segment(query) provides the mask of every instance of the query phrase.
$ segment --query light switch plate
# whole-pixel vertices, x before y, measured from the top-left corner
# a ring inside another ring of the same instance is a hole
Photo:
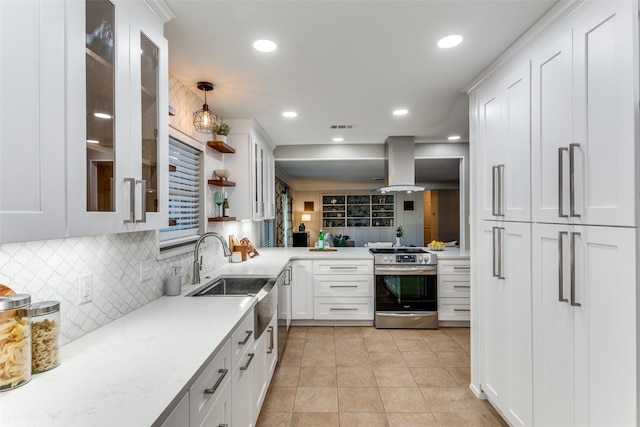
[[[88,303],[92,301],[92,296],[93,292],[92,285],[92,273],[87,273],[79,276],[79,304],[84,304]]]
[[[140,283],[151,279],[153,275],[152,259],[148,259],[146,260],[141,260],[140,263]]]

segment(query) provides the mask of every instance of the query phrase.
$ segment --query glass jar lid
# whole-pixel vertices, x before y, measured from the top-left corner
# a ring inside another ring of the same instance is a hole
[[[60,301],[45,301],[43,302],[36,302],[31,305],[31,316],[38,316],[52,313],[60,311]]]
[[[30,304],[31,298],[30,294],[14,294],[12,295],[0,296],[0,310],[9,310],[26,306]]]

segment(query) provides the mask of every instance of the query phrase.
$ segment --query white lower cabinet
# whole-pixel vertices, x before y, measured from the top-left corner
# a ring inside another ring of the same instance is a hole
[[[482,389],[492,403],[512,426],[533,426],[532,353],[531,272],[531,223],[482,222],[481,239],[482,243],[480,281],[478,286],[482,288],[483,322],[483,360],[481,384]]]
[[[256,425],[269,385],[277,363],[277,315],[274,315],[268,326],[259,338],[255,341],[254,350],[254,358],[252,376],[252,403],[253,425]]]
[[[443,326],[448,325],[450,321],[452,325],[468,325],[470,320],[470,260],[439,260],[438,265],[438,320]]]
[[[630,426],[638,424],[637,357],[637,327],[636,302],[637,298],[636,247],[636,230],[624,228],[535,224],[533,230],[533,280],[537,285],[533,291],[534,339],[534,401],[536,425],[553,427],[588,426]]]
[[[247,352],[241,359],[241,364],[234,369],[232,377],[232,421],[234,426],[240,426],[245,427],[253,426],[253,411],[252,374],[254,368],[252,364],[255,354],[252,352]]]
[[[232,412],[231,408],[232,404],[232,386],[230,380],[220,392],[220,394],[216,400],[210,411],[200,425],[202,427],[211,427],[232,426]]]
[[[228,383],[231,376],[231,365],[232,361],[230,340],[225,343],[204,371],[190,388],[190,426],[199,426],[209,425],[206,422],[223,390]]]
[[[292,305],[292,319],[297,320],[304,320],[313,319],[314,295],[313,282],[314,278],[313,273],[313,261],[309,260],[295,260],[291,262],[291,283]]]
[[[165,419],[161,425],[161,427],[182,427],[189,426],[189,393],[188,390],[176,406],[171,412]]]
[[[313,292],[314,297],[313,314],[314,320],[373,320],[375,311],[374,302],[373,260],[327,260],[325,261],[314,261]]]

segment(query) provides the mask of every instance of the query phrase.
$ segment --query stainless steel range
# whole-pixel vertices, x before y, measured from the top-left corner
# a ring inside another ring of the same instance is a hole
[[[420,248],[371,248],[370,251],[374,256],[376,294],[375,301],[375,328],[438,328],[437,301],[437,256]]]

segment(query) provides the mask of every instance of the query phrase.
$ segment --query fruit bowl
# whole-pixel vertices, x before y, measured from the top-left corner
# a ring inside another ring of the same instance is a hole
[[[434,241],[433,241],[427,245],[428,249],[435,251],[442,251],[444,250],[445,246],[444,242]]]

